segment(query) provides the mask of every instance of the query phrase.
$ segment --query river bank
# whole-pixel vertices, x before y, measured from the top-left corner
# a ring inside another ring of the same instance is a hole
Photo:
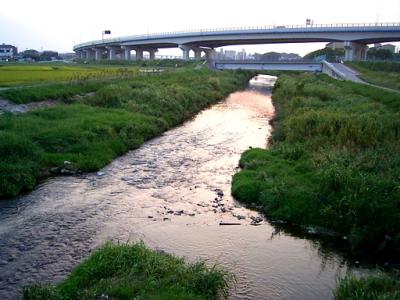
[[[275,87],[273,97],[277,112],[275,123],[276,127],[271,142],[271,149],[252,149],[244,153],[240,161],[243,170],[234,176],[232,188],[233,195],[243,202],[262,206],[262,210],[273,219],[281,220],[308,227],[308,232],[318,234],[318,227],[330,230],[343,240],[353,252],[367,253],[372,257],[387,263],[398,257],[400,242],[398,234],[400,227],[399,219],[398,172],[400,168],[399,153],[399,100],[398,95],[382,91],[377,92],[373,87],[362,87],[353,83],[336,81],[327,77],[304,74],[280,77]]]
[[[77,103],[59,106],[28,112],[22,115],[4,114],[0,116],[0,153],[2,158],[0,162],[0,198],[13,197],[33,189],[42,179],[57,175],[66,175],[97,170],[118,156],[141,145],[145,141],[158,135],[166,130],[183,122],[211,104],[219,101],[235,90],[245,86],[250,76],[250,72],[214,72],[207,70],[182,70],[174,73],[147,77],[140,77],[120,83],[106,84],[92,96],[84,97]]]

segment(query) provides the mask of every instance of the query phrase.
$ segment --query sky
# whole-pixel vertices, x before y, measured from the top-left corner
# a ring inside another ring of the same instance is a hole
[[[84,42],[101,39],[102,31],[111,29],[112,37],[182,30],[273,25],[304,25],[307,17],[313,20],[315,24],[381,22],[400,22],[400,0],[337,0],[333,1],[313,0],[294,1],[290,0],[254,0],[250,1],[222,0],[183,1],[173,0],[150,0],[145,1],[129,0],[110,1],[72,0],[66,1],[30,0],[3,1],[0,6],[0,42],[16,45],[21,52],[26,49],[51,50],[62,52],[71,52],[74,45]],[[325,46],[322,42],[308,44],[289,44],[224,47],[225,49],[245,50],[250,53],[257,52],[262,53],[270,51],[293,52],[302,55]],[[161,50],[159,54],[181,54],[178,49],[172,50]]]

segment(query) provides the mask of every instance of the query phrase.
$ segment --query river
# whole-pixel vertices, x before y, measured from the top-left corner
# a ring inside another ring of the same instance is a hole
[[[237,284],[230,299],[330,299],[338,277],[343,276],[350,268],[345,259],[334,253],[322,251],[318,242],[302,239],[277,230],[265,220],[255,226],[251,225],[252,218],[261,217],[256,211],[245,208],[230,196],[231,177],[237,171],[240,154],[250,147],[266,147],[271,128],[268,121],[274,114],[270,90],[276,78],[261,75],[250,81],[249,89],[231,94],[226,100],[203,111],[193,119],[117,159],[100,171],[75,177],[58,177],[47,180],[34,191],[17,199],[0,201],[0,299],[16,299],[22,285],[37,281],[57,282],[61,280],[84,258],[94,249],[109,240],[128,242],[142,240],[151,248],[159,249],[185,257],[190,261],[204,259],[211,265],[215,263],[236,274]],[[235,226],[222,226],[221,222],[241,223]]]

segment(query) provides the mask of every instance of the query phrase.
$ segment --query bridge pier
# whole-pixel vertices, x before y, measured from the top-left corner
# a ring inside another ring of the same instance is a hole
[[[199,60],[201,59],[202,49],[196,48],[193,49],[194,53],[195,60]]]
[[[80,59],[84,59],[84,52],[79,50],[80,51],[75,51],[76,53],[77,58]]]
[[[85,49],[84,51],[86,55],[85,54],[85,59],[90,60],[94,59],[94,51],[91,49]]]
[[[143,49],[137,48],[135,50],[136,55],[135,53],[135,60],[141,61],[142,59],[143,61]]]
[[[93,50],[95,54],[94,58],[96,59],[94,60],[101,60],[102,58],[103,49],[97,48],[93,48]]]
[[[190,52],[190,48],[187,46],[183,45],[179,45],[179,47],[182,51],[182,59],[185,60],[189,60],[190,56],[189,57]]]
[[[155,55],[157,51],[158,53],[158,49],[152,49],[148,51],[149,53],[149,59],[151,60],[155,60]]]
[[[108,51],[108,59],[111,60],[115,60],[116,58],[116,54],[117,48],[115,47],[107,46],[106,48]]]
[[[206,56],[207,60],[211,61],[215,60],[216,56],[216,52],[212,47],[211,49],[205,50],[206,54]]]
[[[122,45],[123,53],[123,59],[126,60],[131,60],[131,52],[132,48],[131,47],[123,46]]]
[[[356,42],[346,41],[344,42],[345,54],[345,61],[364,61],[368,58],[367,57],[368,46],[364,44],[358,43]]]

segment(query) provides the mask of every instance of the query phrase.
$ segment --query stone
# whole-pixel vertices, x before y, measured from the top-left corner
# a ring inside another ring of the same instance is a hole
[[[71,170],[64,168],[63,167],[60,171],[60,174],[65,175],[75,175],[76,173],[76,171]]]
[[[257,216],[258,217],[251,216],[250,218],[253,222],[258,223],[262,222],[263,220],[261,217]]]
[[[224,222],[222,221],[218,224],[221,226],[228,226],[237,225],[241,225],[241,223],[229,222]]]
[[[313,235],[314,235],[318,233],[316,229],[312,227],[310,227],[307,229],[307,233]]]
[[[262,225],[262,224],[258,222],[253,221],[249,224],[253,226],[257,226]]]
[[[220,189],[215,189],[215,191],[219,197],[223,197],[224,195],[223,191]]]

